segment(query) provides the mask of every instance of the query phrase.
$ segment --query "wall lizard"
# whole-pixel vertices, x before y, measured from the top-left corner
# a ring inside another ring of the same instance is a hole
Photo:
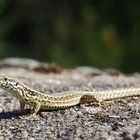
[[[5,90],[7,91],[18,99],[19,99],[20,106],[20,110],[23,111],[24,111],[25,105],[29,105],[31,109],[31,113],[20,118],[27,119],[34,118],[39,110],[41,109],[46,110],[51,110],[62,109],[79,104],[90,103],[90,102],[97,103],[101,103],[101,102],[110,100],[128,97],[135,96],[140,96],[140,89],[139,87],[135,88],[136,87],[130,88],[123,88],[106,90],[94,91],[70,91],[52,94],[45,94],[32,89],[28,87],[21,82],[16,79],[15,79],[8,77],[4,77],[0,76],[0,87]]]

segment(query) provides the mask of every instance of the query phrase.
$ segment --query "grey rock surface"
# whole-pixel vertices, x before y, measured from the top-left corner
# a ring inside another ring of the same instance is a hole
[[[20,113],[19,110],[19,104],[17,99],[1,89],[0,90],[0,140],[9,139],[13,140],[17,139],[32,140],[40,140],[44,139],[49,140],[62,140],[60,139],[76,140],[83,139],[81,140],[103,139],[114,140],[125,139],[140,139],[140,97],[134,97],[123,99],[119,99],[100,106],[91,104],[78,105],[64,110],[50,111],[44,111],[39,113],[38,116],[39,120],[30,120],[24,121],[19,118]],[[103,89],[124,87],[126,88],[132,86],[140,86],[140,74],[138,73],[133,74],[130,76],[126,76],[122,73],[118,74],[109,74],[108,72],[102,71],[97,69],[84,67],[84,70],[82,67],[74,69],[68,70],[62,70],[61,73],[40,73],[26,69],[20,68],[2,67],[0,70],[0,75],[4,76],[4,75],[16,78],[20,80],[27,85],[32,88],[39,91],[46,93],[52,93],[70,90],[91,90],[101,88]],[[29,112],[28,108],[26,111]]]

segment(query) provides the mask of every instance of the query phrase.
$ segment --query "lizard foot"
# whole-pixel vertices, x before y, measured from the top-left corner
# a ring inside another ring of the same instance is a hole
[[[20,119],[25,120],[39,120],[39,117],[37,115],[31,114],[29,115],[20,116]]]

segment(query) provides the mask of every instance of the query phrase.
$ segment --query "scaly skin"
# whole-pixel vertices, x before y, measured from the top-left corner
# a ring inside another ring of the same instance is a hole
[[[61,109],[65,108],[79,104],[88,103],[92,102],[95,103],[100,103],[104,101],[111,100],[115,99],[128,97],[135,96],[140,96],[140,88],[129,88],[113,89],[109,90],[91,91],[70,91],[53,94],[45,94],[31,89],[25,85],[21,82],[18,81],[18,80],[7,77],[0,77],[0,87],[5,90],[9,92],[18,99],[19,99],[21,112],[22,111],[23,111],[25,107],[26,104],[30,106],[31,109],[32,107],[32,111],[30,115],[22,117],[24,119],[28,119],[36,116],[37,113],[40,109],[47,110]]]

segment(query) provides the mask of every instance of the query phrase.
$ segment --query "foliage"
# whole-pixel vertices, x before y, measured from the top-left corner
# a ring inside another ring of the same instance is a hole
[[[16,0],[0,0],[0,7],[0,53],[1,57],[13,56],[22,57],[29,57],[37,59],[44,61],[51,61],[56,62],[65,66],[88,65],[99,67],[101,68],[112,67],[120,69],[126,72],[140,71],[140,63],[138,63],[140,56],[140,46],[139,48],[140,40],[140,13],[139,9],[140,1],[119,1],[121,0],[116,1],[108,0],[104,1],[96,0],[80,0],[74,1],[68,0],[64,0],[56,1],[58,0],[48,1],[44,0],[40,1],[36,0],[26,0],[22,1]]]

